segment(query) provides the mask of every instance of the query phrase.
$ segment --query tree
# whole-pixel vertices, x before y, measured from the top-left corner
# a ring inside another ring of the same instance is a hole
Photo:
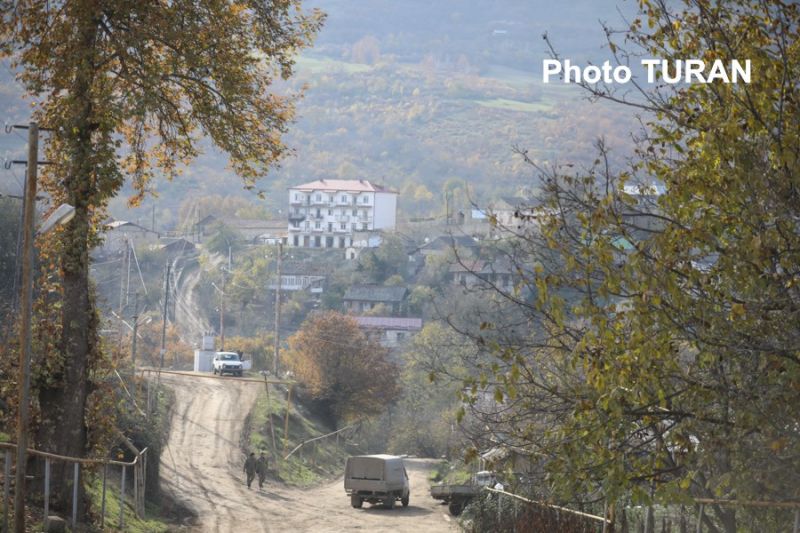
[[[13,321],[4,319],[11,310],[11,304],[14,300],[14,296],[17,256],[17,246],[20,221],[19,211],[21,207],[21,201],[13,198],[0,198],[0,281],[0,316],[5,324],[10,325]],[[3,339],[10,331],[3,327]]]
[[[537,290],[536,305],[523,307],[536,327],[529,339],[495,349],[496,367],[491,373],[508,413],[494,422],[525,448],[548,457],[553,489],[566,498],[615,500],[629,498],[638,503],[675,503],[689,496],[780,500],[799,497],[790,473],[800,467],[800,360],[797,356],[800,246],[797,156],[800,151],[798,85],[800,50],[797,46],[800,11],[799,5],[769,0],[763,2],[686,0],[682,5],[642,1],[643,11],[624,35],[638,50],[623,50],[611,40],[609,47],[621,58],[637,53],[670,61],[690,57],[752,60],[753,81],[749,84],[656,85],[634,101],[606,86],[586,86],[595,96],[626,103],[648,113],[635,158],[626,169],[611,166],[608,147],[600,141],[595,165],[577,172],[565,166],[547,168],[524,156],[541,174],[551,216],[544,217],[542,233],[520,231],[517,247],[535,269],[524,276]],[[714,506],[704,525],[711,530],[738,531],[740,509]],[[542,361],[556,362],[554,375],[542,371]],[[765,529],[787,529],[785,522]],[[530,400],[514,409],[521,398]]]
[[[456,434],[455,414],[460,407],[458,392],[463,374],[456,379],[436,380],[436,371],[446,366],[454,370],[458,368],[465,351],[472,351],[475,347],[450,328],[439,323],[429,323],[413,338],[404,354],[404,363],[401,375],[402,392],[393,411],[390,446],[395,453],[414,454],[425,457],[440,457],[454,450],[462,450],[460,435]]]
[[[96,319],[89,283],[89,249],[96,243],[98,228],[108,202],[129,177],[136,192],[130,203],[137,204],[147,190],[148,183],[155,175],[178,176],[179,166],[198,154],[201,135],[206,135],[217,147],[230,155],[230,164],[250,188],[286,150],[280,139],[292,117],[292,99],[269,93],[273,78],[289,78],[297,49],[307,46],[323,21],[320,13],[302,14],[297,0],[230,2],[191,0],[163,3],[128,1],[83,0],[75,2],[3,3],[0,7],[0,55],[11,59],[20,79],[37,103],[35,119],[53,130],[46,143],[46,158],[53,163],[44,169],[41,182],[56,204],[66,202],[76,207],[75,215],[64,232],[61,265],[63,308],[57,370],[38,392],[43,418],[35,441],[41,449],[69,456],[83,456],[88,450],[84,415],[93,359],[97,358],[100,348],[95,329]],[[67,468],[57,467],[53,472],[54,508],[64,509],[69,501]]]
[[[314,314],[304,322],[300,330],[288,339],[289,350],[282,353],[285,362],[323,413],[336,422],[348,422],[358,418],[380,414],[398,395],[398,370],[396,365],[388,359],[387,350],[365,336],[353,318],[331,311]]]

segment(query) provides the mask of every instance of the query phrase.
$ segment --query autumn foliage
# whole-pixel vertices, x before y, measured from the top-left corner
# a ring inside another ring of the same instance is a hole
[[[322,412],[340,422],[380,413],[398,396],[398,368],[388,357],[387,350],[375,342],[368,339],[352,318],[335,312],[316,313],[305,321],[300,330],[288,340],[289,350],[283,354],[284,363],[290,368],[311,399],[318,404]]]

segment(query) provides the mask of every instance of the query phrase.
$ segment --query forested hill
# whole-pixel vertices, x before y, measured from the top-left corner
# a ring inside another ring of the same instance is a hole
[[[295,78],[278,88],[282,91],[306,89],[298,108],[298,121],[285,140],[295,153],[260,184],[267,197],[266,207],[275,213],[284,205],[288,185],[323,177],[367,178],[401,189],[401,215],[414,216],[441,212],[442,187],[461,189],[460,200],[466,202],[462,183],[469,183],[472,195],[481,198],[512,193],[529,184],[532,173],[511,151],[516,144],[541,161],[591,161],[594,157],[592,142],[604,135],[620,158],[628,148],[628,133],[634,125],[629,110],[588,102],[578,89],[561,85],[542,85],[541,62],[546,56],[542,34],[547,31],[562,53],[578,62],[606,57],[600,19],[621,25],[616,0],[561,2],[532,0],[308,0],[305,6],[321,8],[329,17],[312,50],[306,50],[298,60]],[[186,200],[206,193],[254,195],[242,190],[238,180],[227,171],[225,158],[210,148],[177,181],[157,183],[159,220],[167,227],[179,224],[177,205]],[[18,87],[3,69],[2,106],[24,121],[26,108],[19,103]],[[123,197],[111,204],[114,215],[136,220],[140,214],[127,212]],[[6,135],[0,150],[24,149],[24,140]],[[7,170],[0,181],[0,193],[19,186]],[[621,5],[630,12],[631,1]]]

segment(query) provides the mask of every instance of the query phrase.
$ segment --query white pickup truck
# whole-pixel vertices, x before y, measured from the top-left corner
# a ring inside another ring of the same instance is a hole
[[[226,373],[237,376],[242,376],[244,367],[238,353],[234,352],[217,352],[213,359],[213,373],[216,374],[222,375]]]

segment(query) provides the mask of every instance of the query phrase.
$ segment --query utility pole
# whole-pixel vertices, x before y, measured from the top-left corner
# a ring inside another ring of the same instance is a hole
[[[125,280],[126,262],[128,258],[128,241],[126,236],[123,236],[125,244],[125,250],[122,256],[122,263],[120,266],[120,283],[119,302],[117,315],[118,317],[118,345],[121,349],[124,327],[123,311],[126,297],[126,284]]]
[[[166,332],[167,318],[169,299],[170,266],[171,268],[170,262],[167,262],[165,280],[162,327],[161,341],[160,362],[159,371],[163,368],[165,352],[166,352]]]
[[[280,323],[282,274],[281,268],[282,256],[282,242],[278,242],[278,247],[277,270],[277,275],[275,309],[274,338],[273,374],[277,379],[278,375],[279,346],[280,344]]]
[[[15,492],[14,509],[16,533],[25,533],[26,463],[27,459],[29,411],[31,351],[32,337],[31,330],[32,324],[33,274],[34,248],[34,232],[38,158],[38,141],[39,131],[37,122],[31,122],[28,127],[28,154],[24,203],[22,261],[21,310],[22,324],[20,330],[19,371],[19,382],[21,386],[19,390],[18,407]]]
[[[226,273],[223,268],[222,275],[222,289],[218,292],[220,292],[220,351],[224,351],[225,334],[224,325],[225,300],[226,280]]]
[[[132,332],[131,355],[133,371],[135,377],[136,367],[136,353],[137,345],[138,323],[138,298],[139,294],[138,291],[135,294],[134,303],[133,326]]]

